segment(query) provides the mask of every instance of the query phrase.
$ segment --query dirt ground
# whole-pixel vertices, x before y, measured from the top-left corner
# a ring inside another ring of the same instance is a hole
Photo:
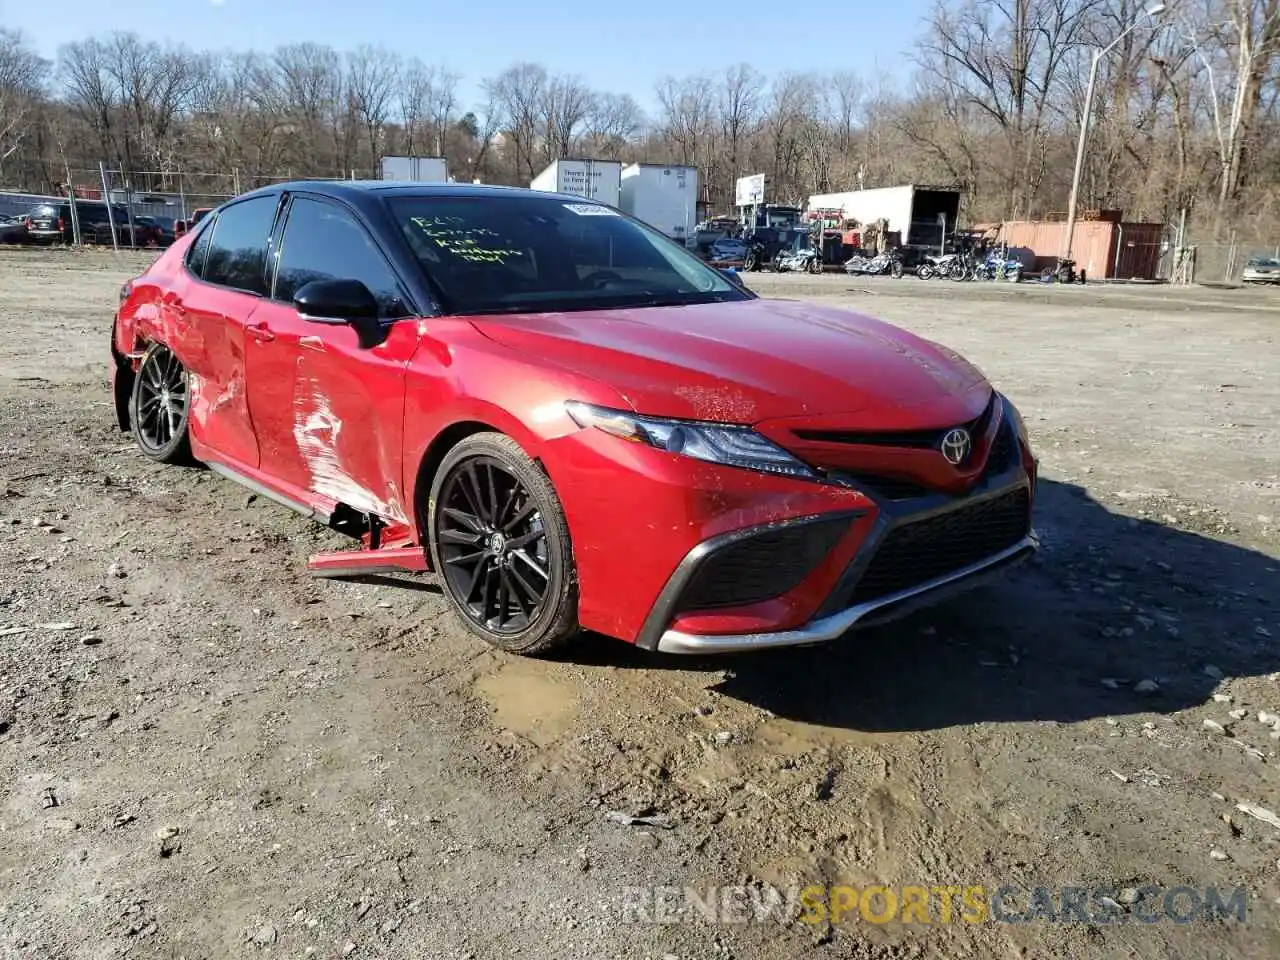
[[[4,958],[223,957],[589,958],[1256,957],[1280,955],[1280,827],[1237,807],[1280,809],[1280,623],[1280,297],[1266,291],[1076,288],[868,279],[752,276],[749,283],[767,296],[822,298],[901,324],[963,351],[1021,406],[1044,468],[1036,519],[1045,546],[1037,560],[998,583],[898,624],[811,649],[718,659],[659,658],[593,635],[557,661],[525,661],[490,652],[452,625],[431,579],[349,584],[308,578],[304,559],[338,539],[207,471],[153,466],[114,427],[107,377],[109,324],[119,285],[146,260],[20,249],[0,254],[0,950]],[[842,884],[1116,888],[1114,922],[930,922],[776,922],[641,922],[627,888]],[[1246,889],[1247,920],[1139,923],[1132,887]],[[615,812],[656,815],[654,823],[618,824]]]

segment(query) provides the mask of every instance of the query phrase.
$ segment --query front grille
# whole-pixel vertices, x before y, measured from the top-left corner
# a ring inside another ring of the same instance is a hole
[[[1026,536],[1030,526],[1030,500],[1026,488],[1020,488],[1011,492],[921,520],[906,523],[891,530],[876,551],[856,585],[850,604],[856,604],[886,596],[963,568],[1010,547]]]
[[[729,544],[710,554],[699,566],[682,592],[679,608],[684,611],[750,604],[779,596],[795,588],[826,556],[849,527],[850,517],[845,515],[837,518],[806,522],[763,532]]]
[[[993,392],[985,409],[978,417],[967,423],[925,430],[888,432],[882,431],[855,431],[808,429],[796,429],[794,433],[799,439],[831,443],[930,449],[939,447],[943,436],[957,425],[967,429],[972,437],[980,437],[985,433],[995,412],[996,396]]]
[[[853,473],[841,471],[831,471],[828,475],[831,479],[847,484],[865,493],[882,499],[897,500],[920,498],[936,492],[932,489],[917,482],[898,477],[865,473]]]

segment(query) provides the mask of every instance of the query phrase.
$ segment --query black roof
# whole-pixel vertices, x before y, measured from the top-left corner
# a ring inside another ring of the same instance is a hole
[[[367,215],[372,213],[371,207],[380,205],[379,201],[396,197],[515,197],[520,196],[554,198],[579,202],[595,202],[576,196],[558,194],[517,187],[486,184],[367,180],[299,180],[273,184],[259,188],[234,199],[238,200],[246,197],[274,195],[284,192],[307,192],[340,200]]]
[[[252,192],[262,194],[290,191],[305,191],[355,202],[374,194],[384,197],[406,196],[479,197],[509,197],[514,195],[547,196],[556,195],[524,188],[486,184],[365,180],[300,180],[274,184]]]

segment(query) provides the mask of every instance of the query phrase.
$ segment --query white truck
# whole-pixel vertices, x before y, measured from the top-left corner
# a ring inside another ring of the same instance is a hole
[[[697,218],[698,174],[695,167],[644,163],[634,163],[622,169],[620,208],[626,213],[646,223],[673,239],[686,243],[694,237]]]
[[[937,249],[945,238],[954,234],[960,205],[960,191],[952,188],[914,185],[900,186],[815,195],[808,200],[808,210],[842,210],[845,217],[856,220],[863,225],[882,219],[888,220],[888,233],[897,234],[898,245]]]
[[[621,178],[622,164],[618,161],[583,159],[562,159],[555,161],[530,181],[531,189],[576,196],[599,201],[617,208],[620,204]]]
[[[381,180],[436,183],[449,182],[447,166],[447,161],[443,157],[385,156],[381,160]]]

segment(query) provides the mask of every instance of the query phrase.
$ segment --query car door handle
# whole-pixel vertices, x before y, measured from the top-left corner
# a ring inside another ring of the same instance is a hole
[[[261,322],[247,327],[247,333],[259,341],[268,342],[275,339],[274,335],[270,330],[265,322]]]

